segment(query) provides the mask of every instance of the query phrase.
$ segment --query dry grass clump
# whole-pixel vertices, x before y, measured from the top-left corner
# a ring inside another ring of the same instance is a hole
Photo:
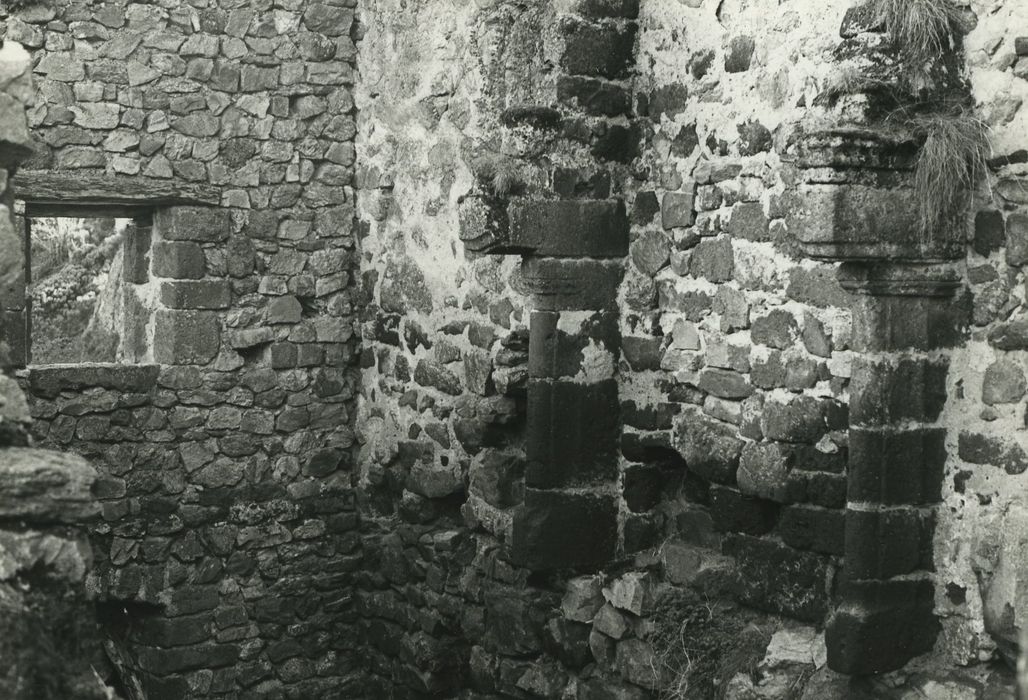
[[[963,14],[952,0],[871,0],[870,5],[877,23],[883,26],[901,53],[905,64],[911,71],[924,72],[929,64],[955,45],[954,39],[963,24]]]
[[[945,227],[960,226],[970,198],[979,182],[987,172],[987,160],[990,154],[989,127],[966,106],[949,106],[929,112],[911,114],[905,109],[890,117],[924,142],[919,154],[914,183],[918,201],[918,216],[922,235],[928,237]]]
[[[659,623],[649,639],[654,649],[658,668],[654,669],[657,676],[666,679],[659,691],[660,700],[695,700],[699,698],[722,700],[730,680],[742,672],[755,679],[758,665],[763,658],[776,626],[728,603],[702,600],[692,594],[676,591],[658,602],[658,609],[652,618]]]

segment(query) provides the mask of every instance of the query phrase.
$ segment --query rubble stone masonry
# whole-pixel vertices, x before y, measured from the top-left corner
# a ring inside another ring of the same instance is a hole
[[[122,676],[152,698],[554,698],[642,700],[681,686],[684,665],[672,642],[689,629],[695,697],[780,697],[806,684],[805,699],[843,697],[857,676],[909,668],[886,683],[928,696],[983,697],[1003,685],[1003,674],[979,663],[1012,653],[1023,622],[1028,321],[1023,319],[1028,240],[1028,10],[1015,0],[971,0],[963,38],[946,53],[963,77],[958,88],[991,128],[992,157],[967,222],[926,241],[914,231],[911,174],[921,142],[873,122],[867,102],[826,99],[841,71],[857,67],[894,80],[882,27],[867,24],[848,0],[324,0],[52,1],[0,12],[8,48],[19,42],[31,56],[36,90],[27,118],[34,152],[10,182],[29,210],[101,204],[138,216],[126,257],[125,330],[116,365],[30,366],[20,371],[36,445],[84,455],[100,472],[92,492],[101,504],[89,581]],[[754,675],[703,667],[752,643]]]

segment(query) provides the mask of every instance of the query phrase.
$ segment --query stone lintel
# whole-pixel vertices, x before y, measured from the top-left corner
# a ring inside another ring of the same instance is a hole
[[[158,365],[131,365],[108,363],[78,363],[74,364],[59,364],[28,368],[28,391],[33,395],[45,398],[54,398],[64,391],[77,392],[92,388],[99,388],[128,393],[146,393],[155,388],[160,369]]]
[[[72,173],[36,170],[21,170],[15,177],[13,183],[17,198],[26,202],[26,210],[29,215],[40,216],[59,214],[63,216],[74,215],[95,216],[112,208],[150,208],[177,205],[196,205],[219,206],[221,199],[221,187],[171,180],[148,178],[140,175],[122,176],[76,172]]]

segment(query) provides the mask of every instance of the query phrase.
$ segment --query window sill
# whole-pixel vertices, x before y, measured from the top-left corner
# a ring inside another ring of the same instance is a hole
[[[19,377],[27,380],[29,391],[34,395],[44,397],[55,397],[63,391],[79,391],[92,388],[108,389],[129,393],[147,393],[155,387],[161,366],[155,364],[139,365],[108,363],[76,363],[72,364],[31,365],[17,373]]]

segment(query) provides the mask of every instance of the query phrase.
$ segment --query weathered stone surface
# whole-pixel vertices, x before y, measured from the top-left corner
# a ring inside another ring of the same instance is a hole
[[[207,364],[219,353],[221,326],[217,316],[211,311],[158,311],[155,315],[155,337],[159,339],[154,348],[154,359],[161,364]]]
[[[511,558],[531,569],[561,569],[578,566],[596,566],[608,560],[614,552],[617,529],[617,509],[612,498],[600,495],[526,489],[525,504],[515,513],[511,546]]]
[[[711,419],[695,409],[688,409],[683,411],[675,425],[676,447],[685,460],[688,469],[704,478],[718,483],[731,484],[735,483],[736,473],[744,442],[737,437],[737,432],[733,426]]]
[[[605,482],[613,478],[617,469],[618,402],[616,381],[609,380],[595,384],[532,379],[528,384],[528,422],[526,436],[526,484],[531,487],[546,488],[578,486]]]
[[[986,370],[983,378],[982,393],[982,401],[988,405],[1015,403],[1023,397],[1028,389],[1028,380],[1026,380],[1024,371],[1020,364],[1007,360],[1000,360],[990,365]]]
[[[204,277],[206,264],[203,252],[199,245],[191,243],[156,241],[153,246],[152,253],[152,265],[153,273],[157,276],[178,279],[200,279]]]
[[[692,252],[689,264],[689,273],[697,277],[702,277],[713,283],[719,283],[726,282],[732,279],[735,268],[734,254],[730,239],[723,237],[717,239],[701,241]]]
[[[11,447],[3,450],[0,462],[0,520],[38,524],[75,524],[93,520],[100,512],[100,506],[90,491],[98,473],[83,458],[70,454],[34,449]]]
[[[737,476],[739,488],[742,493],[781,503],[790,503],[789,475],[792,469],[792,453],[787,447],[774,443],[747,443],[742,451]]]

